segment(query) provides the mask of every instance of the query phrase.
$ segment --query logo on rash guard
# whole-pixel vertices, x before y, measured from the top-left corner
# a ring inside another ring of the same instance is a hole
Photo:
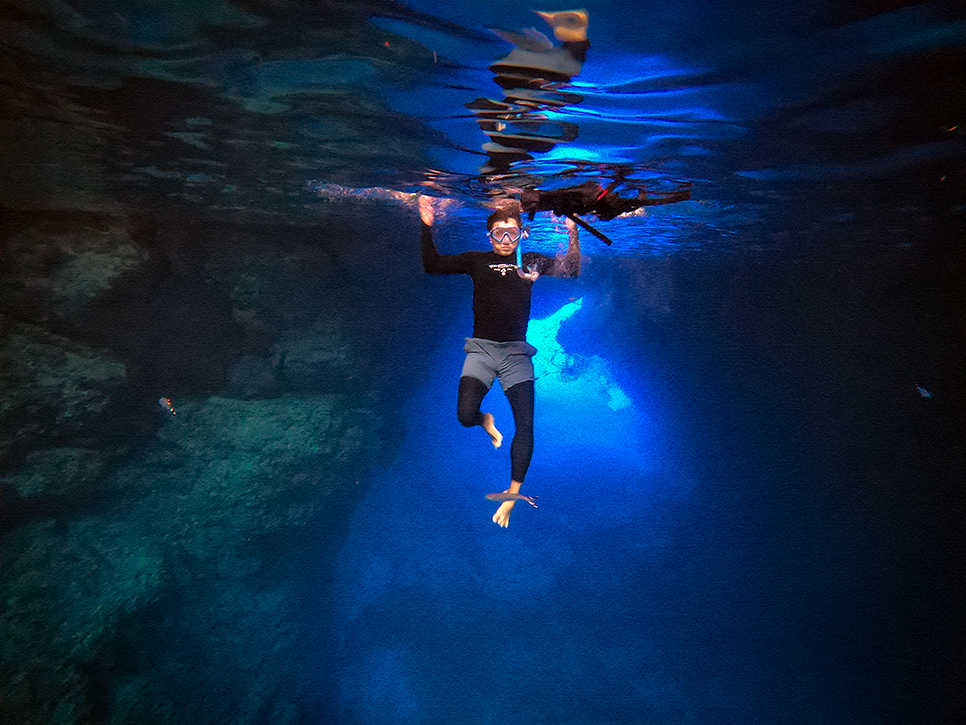
[[[492,264],[488,267],[493,270],[500,272],[501,276],[505,277],[509,272],[515,272],[517,268],[515,264]]]

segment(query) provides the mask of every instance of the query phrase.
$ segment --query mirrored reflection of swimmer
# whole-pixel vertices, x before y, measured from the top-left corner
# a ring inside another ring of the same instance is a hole
[[[534,370],[531,358],[537,350],[525,341],[530,314],[532,285],[539,276],[577,277],[580,270],[580,247],[576,225],[568,221],[569,246],[565,257],[557,259],[533,252],[515,255],[524,234],[519,203],[513,203],[500,207],[488,217],[487,226],[492,251],[470,251],[457,255],[440,255],[433,240],[432,231],[435,213],[432,199],[421,195],[418,204],[422,226],[421,249],[424,270],[431,274],[468,274],[473,282],[473,337],[467,338],[464,349],[467,353],[459,384],[457,413],[460,423],[465,427],[481,426],[489,436],[494,448],[500,448],[503,439],[491,413],[481,413],[480,406],[494,380],[498,378],[511,406],[515,427],[511,448],[511,481],[505,497],[492,498],[502,502],[491,519],[505,529],[516,500],[524,500],[535,506],[532,498],[518,495],[533,455]]]
[[[642,207],[675,203],[691,199],[691,182],[673,182],[673,188],[648,191],[645,185],[633,183],[628,184],[623,170],[618,166],[614,171],[614,179],[606,187],[596,180],[565,188],[542,190],[532,188],[524,189],[521,194],[522,207],[532,220],[535,213],[541,211],[552,211],[555,216],[563,216],[576,223],[610,246],[613,241],[579,217],[591,213],[601,220],[609,220],[621,215],[632,212]]]
[[[542,112],[546,110],[559,110],[582,100],[582,96],[560,89],[580,73],[590,44],[587,39],[588,13],[584,10],[537,13],[553,28],[553,36],[563,44],[557,47],[539,31],[528,27],[522,34],[494,29],[497,35],[515,46],[510,53],[489,67],[504,92],[502,100],[479,98],[465,105],[477,115],[477,123],[490,139],[483,147],[489,158],[489,163],[480,170],[482,174],[508,174],[511,163],[533,159],[532,153],[542,153],[550,150],[558,143],[571,141],[577,137],[577,124],[570,122],[549,120]]]

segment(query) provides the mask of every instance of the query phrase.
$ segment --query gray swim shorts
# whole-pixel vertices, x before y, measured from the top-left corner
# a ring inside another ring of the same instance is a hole
[[[460,376],[477,378],[489,388],[495,378],[499,378],[500,383],[504,391],[519,383],[534,380],[534,370],[531,358],[538,350],[525,341],[496,342],[479,338],[466,338],[464,351],[468,353]]]

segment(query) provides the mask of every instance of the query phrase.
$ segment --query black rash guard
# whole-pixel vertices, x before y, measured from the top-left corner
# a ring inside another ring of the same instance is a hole
[[[531,294],[532,282],[522,278],[516,272],[515,256],[501,256],[494,252],[470,251],[457,255],[440,255],[433,241],[431,227],[422,223],[421,249],[424,271],[431,274],[469,274],[473,282],[473,306],[474,322],[473,337],[499,342],[525,341],[531,306]],[[524,268],[531,266],[541,275],[565,277],[577,276],[572,264],[559,264],[555,258],[532,252],[522,254]]]

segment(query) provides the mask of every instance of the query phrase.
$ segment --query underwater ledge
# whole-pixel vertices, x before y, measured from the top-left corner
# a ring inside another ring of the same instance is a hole
[[[405,373],[392,374],[394,360],[381,358],[372,334],[392,326],[403,312],[380,308],[352,271],[372,249],[364,243],[347,249],[299,234],[282,236],[275,227],[206,222],[193,215],[165,218],[86,211],[7,210],[0,245],[0,650],[0,721],[21,723],[168,722],[251,721],[268,706],[278,709],[277,722],[290,722],[313,696],[299,646],[316,626],[301,613],[319,607],[312,583],[324,579],[365,488],[367,471],[391,461],[400,435],[390,424],[387,401]],[[399,260],[390,252],[384,274],[394,274]]]

